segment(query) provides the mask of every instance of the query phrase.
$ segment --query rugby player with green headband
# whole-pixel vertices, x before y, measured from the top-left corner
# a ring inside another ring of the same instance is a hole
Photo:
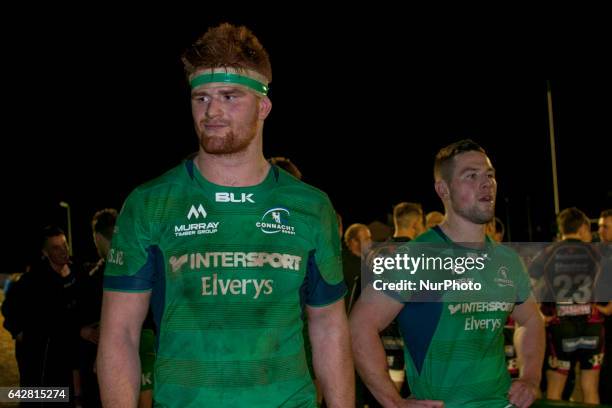
[[[249,70],[240,70],[229,68],[214,68],[206,69],[196,74],[191,78],[190,83],[192,90],[206,84],[230,84],[240,86],[246,90],[251,91],[260,96],[267,96],[268,90],[268,81],[263,75],[259,74],[255,71]]]
[[[196,155],[161,176],[136,188],[128,197],[119,216],[105,272],[98,368],[101,395],[105,407],[136,406],[139,383],[138,341],[143,320],[150,303],[156,326],[157,342],[154,394],[156,407],[316,407],[316,393],[305,356],[303,316],[307,318],[315,372],[328,407],[354,407],[354,376],[348,326],[343,300],[346,290],[343,279],[337,217],[327,195],[266,161],[263,154],[263,125],[273,105],[267,95],[272,76],[268,54],[248,28],[224,24],[207,30],[182,56],[191,91],[192,116],[200,147]]]

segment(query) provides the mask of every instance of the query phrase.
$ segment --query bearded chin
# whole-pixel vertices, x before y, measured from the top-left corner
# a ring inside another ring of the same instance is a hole
[[[472,208],[464,213],[462,215],[471,221],[476,224],[486,224],[490,222],[493,218],[495,213],[494,208],[489,211],[482,211],[476,208]]]
[[[211,137],[202,132],[200,136],[200,145],[206,153],[210,154],[225,155],[240,153],[248,148],[255,136],[254,130],[249,129],[248,134],[241,138],[237,136],[234,132],[230,132],[221,137]]]
[[[495,213],[495,209],[494,205],[490,210],[482,210],[475,206],[468,208],[459,208],[456,204],[453,208],[455,212],[463,217],[468,220],[476,224],[486,224],[492,220]]]
[[[236,154],[245,151],[255,139],[257,134],[258,124],[257,118],[255,115],[249,124],[236,130],[229,130],[226,134],[218,136],[211,136],[206,133],[203,126],[198,131],[200,145],[205,152],[209,154],[222,155],[227,155]]]

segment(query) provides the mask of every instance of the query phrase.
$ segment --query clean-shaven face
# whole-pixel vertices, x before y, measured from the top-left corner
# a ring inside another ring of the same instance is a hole
[[[600,238],[601,242],[608,242],[608,243],[612,242],[612,215],[607,217],[600,217],[598,221],[598,227],[599,227],[598,231]]]

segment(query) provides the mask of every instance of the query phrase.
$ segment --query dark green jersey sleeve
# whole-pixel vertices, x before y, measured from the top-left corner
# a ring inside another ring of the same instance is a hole
[[[111,248],[107,260],[107,266],[105,270],[104,285],[104,290],[132,292],[141,292],[151,290],[154,273],[156,252],[151,242],[149,223],[145,206],[145,200],[136,189],[129,196],[125,202],[119,215],[112,240]]]
[[[517,298],[516,302],[519,303],[525,302],[532,294],[531,282],[527,268],[524,262],[517,253],[516,255],[515,261],[516,263],[516,268],[518,276],[516,277],[517,283]]]
[[[317,210],[321,217],[320,224],[313,226],[315,247],[314,251],[310,253],[306,281],[306,296],[305,303],[311,306],[326,306],[344,297],[347,291],[343,276],[340,241],[336,214],[329,200],[326,196],[325,199]]]

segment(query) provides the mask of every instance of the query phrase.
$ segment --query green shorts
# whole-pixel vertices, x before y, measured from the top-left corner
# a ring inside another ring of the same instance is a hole
[[[153,389],[153,373],[156,354],[155,349],[155,335],[152,329],[143,329],[141,335],[139,353],[141,365],[141,391]]]

